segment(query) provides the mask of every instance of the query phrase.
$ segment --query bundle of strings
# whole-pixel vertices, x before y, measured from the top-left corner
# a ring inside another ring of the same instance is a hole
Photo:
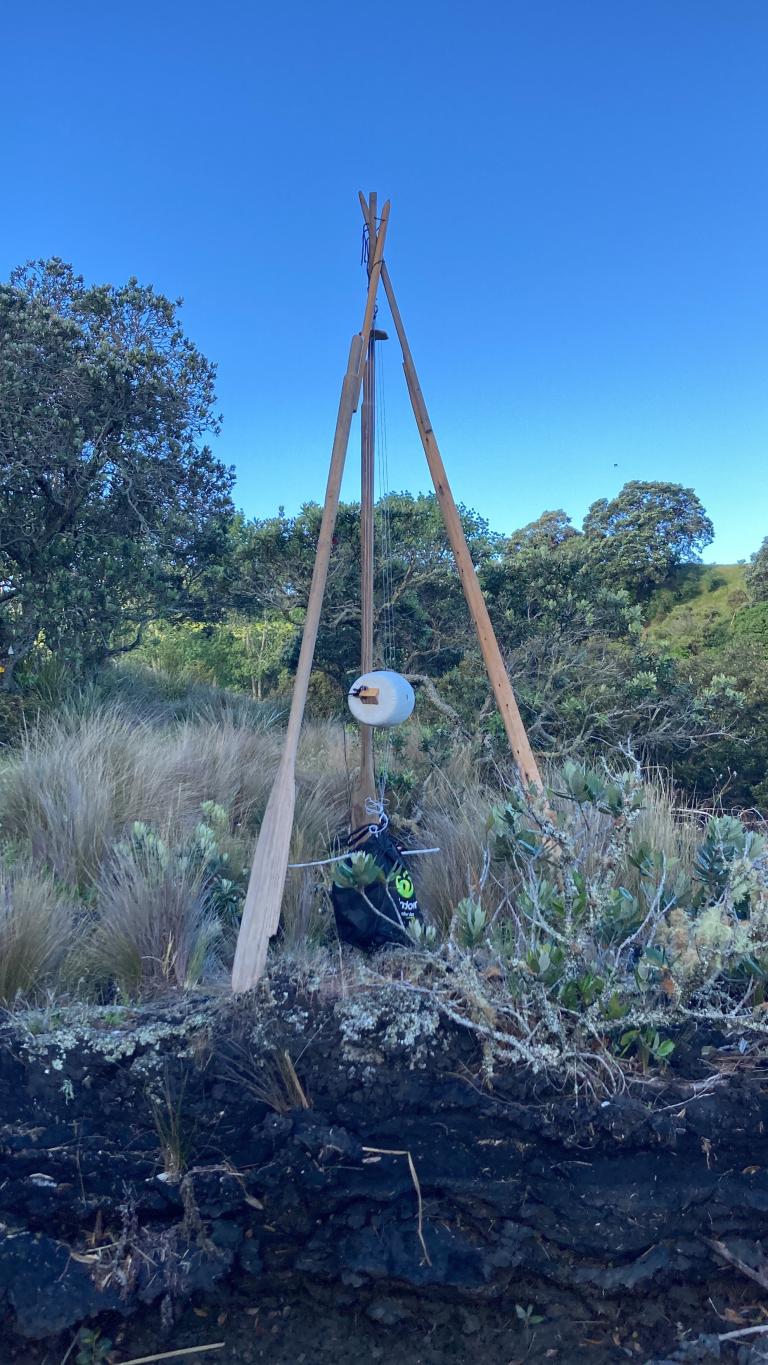
[[[397,659],[393,601],[393,552],[391,518],[391,499],[389,479],[386,411],[383,352],[380,352],[376,370],[375,445],[378,492],[375,520],[379,551],[378,558],[380,569],[380,605],[377,634],[382,667],[396,671]],[[392,751],[391,732],[388,728],[385,732],[379,772],[379,803],[383,810],[385,790],[390,768]]]
[[[378,637],[381,666],[396,671],[396,647],[393,605],[392,540],[383,354],[379,350],[377,357],[375,389],[375,420],[374,443],[378,488],[374,518],[380,575],[381,606],[378,618]],[[379,782],[379,813],[383,816],[384,796],[391,759],[391,737],[388,730],[384,740]],[[367,222],[362,231],[361,264],[367,271],[370,259],[370,234]],[[374,309],[374,327],[378,309]]]

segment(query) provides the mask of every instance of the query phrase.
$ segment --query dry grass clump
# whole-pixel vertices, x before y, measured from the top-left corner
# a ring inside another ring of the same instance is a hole
[[[198,985],[202,978],[212,976],[218,964],[217,952],[222,936],[220,923],[208,906],[205,870],[180,857],[159,857],[154,848],[135,843],[116,850],[103,868],[96,891],[92,927],[75,962],[70,963],[70,971],[96,987],[114,983],[125,997],[132,998],[172,987],[182,989]]]
[[[66,713],[58,720],[27,737],[20,750],[0,768],[0,827],[3,837],[26,846],[35,865],[43,865],[69,886],[82,886],[95,874],[116,830],[132,819],[137,819],[153,777],[144,764],[150,758],[149,730],[132,724],[117,710],[98,714],[86,720]]]
[[[420,900],[430,919],[443,934],[447,932],[456,906],[466,897],[478,900],[491,914],[497,908],[499,887],[489,875],[489,823],[492,800],[491,793],[475,778],[465,778],[463,785],[458,785],[452,775],[434,772],[423,799],[418,827],[419,846],[440,848],[440,854],[421,856],[413,861]]]
[[[70,946],[74,925],[74,916],[71,906],[62,900],[51,879],[42,875],[29,865],[21,865],[5,871],[0,864],[0,1004],[9,1005],[18,996],[29,997],[41,991],[52,979],[61,965]]]
[[[634,830],[636,840],[662,852],[669,866],[678,866],[684,874],[689,875],[693,872],[696,849],[701,837],[702,821],[698,814],[683,803],[668,774],[660,769],[645,773],[642,808]]]
[[[199,721],[188,722],[154,733],[155,763],[165,811],[172,811],[176,819],[194,816],[203,801],[212,800],[228,811],[236,824],[257,825],[262,817],[279,759],[280,745],[279,733],[253,731],[250,727],[242,727],[227,719],[213,726]],[[140,818],[146,819],[158,818],[148,805],[148,813]]]
[[[327,867],[297,867],[288,869],[283,899],[281,917],[281,932],[283,946],[292,952],[307,944],[314,945],[322,938],[331,919],[327,898],[329,880]],[[319,858],[317,841],[297,823],[291,840],[290,863],[306,863]]]
[[[254,844],[280,756],[282,736],[262,707],[259,722],[219,707],[214,723],[198,717],[160,724],[119,700],[88,707],[82,702],[44,720],[0,766],[0,859],[14,857],[28,868],[27,881],[20,878],[14,914],[4,911],[8,941],[25,942],[26,961],[37,937],[36,968],[8,968],[9,994],[34,989],[41,974],[59,972],[60,984],[74,982],[86,992],[109,991],[110,983],[129,995],[192,982],[214,969],[233,947],[238,896],[244,888]],[[299,755],[293,862],[323,858],[348,817],[350,777],[342,727],[325,722],[309,722],[304,729]],[[310,871],[288,874],[284,920],[286,943],[316,939],[322,922],[323,880]],[[58,903],[56,887],[63,887],[89,929],[80,948],[65,961],[53,950],[58,938],[44,916]],[[224,929],[213,953],[217,913]]]
[[[230,721],[239,727],[257,730],[271,730],[287,714],[290,698],[259,702],[244,693],[236,693],[212,684],[194,681],[182,675],[173,676],[156,665],[142,665],[134,658],[115,661],[101,672],[93,683],[83,688],[75,700],[67,703],[85,713],[115,705],[158,728],[182,722],[194,722],[211,726]]]
[[[4,839],[25,845],[36,864],[46,866],[65,884],[82,888],[96,880],[112,845],[135,820],[162,827],[198,820],[202,802],[214,801],[228,812],[234,825],[256,830],[261,820],[280,756],[281,738],[279,730],[258,730],[225,717],[215,725],[196,720],[159,728],[114,704],[89,714],[67,712],[32,733],[0,769],[0,831]],[[330,831],[340,824],[347,808],[348,780],[341,741],[326,723],[308,724],[302,743],[297,778],[297,819],[322,856]]]

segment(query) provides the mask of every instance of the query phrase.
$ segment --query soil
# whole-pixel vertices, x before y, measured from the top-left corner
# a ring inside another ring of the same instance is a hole
[[[0,1030],[0,1365],[56,1365],[81,1359],[93,1365],[219,1342],[224,1349],[179,1357],[198,1365],[269,1361],[274,1365],[349,1365],[372,1361],[436,1365],[482,1358],[485,1365],[530,1361],[650,1362],[766,1359],[768,1334],[722,1341],[721,1336],[768,1322],[768,1269],[761,1248],[768,1235],[768,1072],[715,1035],[679,1046],[676,1071],[609,1096],[563,1093],[554,1077],[498,1064],[492,1074],[473,1033],[436,1012],[429,1000],[390,987],[342,995],[322,983],[287,975],[236,1001],[198,996],[138,1010],[72,1010],[11,1016]]]

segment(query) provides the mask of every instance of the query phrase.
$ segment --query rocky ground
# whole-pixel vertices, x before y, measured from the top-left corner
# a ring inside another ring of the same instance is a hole
[[[181,1361],[289,1365],[379,1361],[423,1365],[482,1358],[486,1365],[528,1361],[687,1361],[768,1359],[768,1335],[725,1337],[768,1323],[768,1270],[760,1245],[768,1235],[768,1078],[753,1050],[746,1056],[716,1037],[680,1040],[673,1072],[612,1095],[564,1093],[553,1079],[510,1065],[489,1071],[474,1033],[443,1016],[428,999],[387,986],[363,992],[283,973],[252,998],[193,997],[153,1008],[40,1010],[6,1017],[0,1038],[0,1365],[99,1365],[223,1342],[223,1348],[175,1358]]]

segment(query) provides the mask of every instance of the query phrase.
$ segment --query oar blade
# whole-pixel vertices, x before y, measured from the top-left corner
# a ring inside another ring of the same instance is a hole
[[[293,767],[283,764],[279,770],[265,811],[254,856],[246,897],[233,968],[232,983],[234,992],[242,992],[254,987],[262,975],[265,967],[269,941],[278,928],[293,826],[295,802],[295,781]]]

